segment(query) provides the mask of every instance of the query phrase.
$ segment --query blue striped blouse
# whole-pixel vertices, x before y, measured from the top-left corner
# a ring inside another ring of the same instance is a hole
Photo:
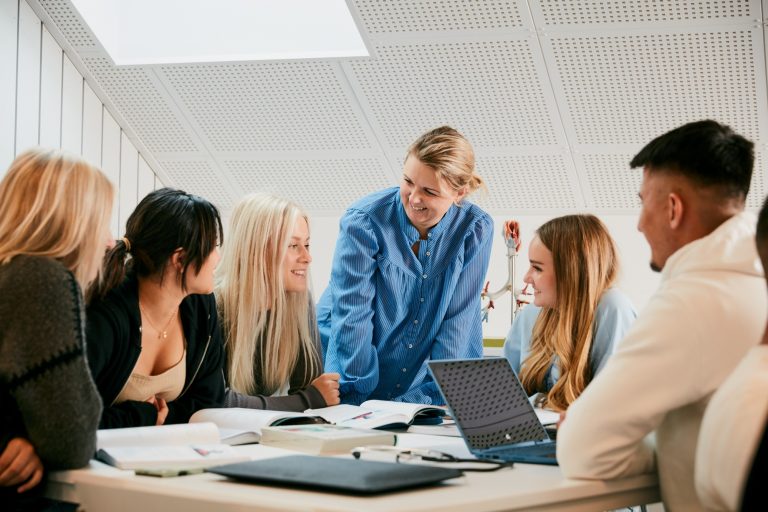
[[[318,318],[325,359],[325,371],[341,373],[340,388],[342,402],[358,404],[367,399],[379,399],[409,402],[442,404],[443,400],[427,370],[426,361],[430,359],[475,358],[482,356],[482,336],[480,306],[480,292],[487,271],[492,243],[493,222],[489,215],[475,205],[467,202],[460,207],[452,206],[441,220],[420,243],[418,258],[410,248],[421,237],[408,219],[400,199],[398,187],[394,187],[369,195],[351,206],[342,218],[329,285],[318,304]]]

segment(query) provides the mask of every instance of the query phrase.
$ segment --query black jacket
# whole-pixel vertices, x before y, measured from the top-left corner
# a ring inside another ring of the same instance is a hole
[[[129,273],[124,282],[113,290],[102,300],[95,300],[87,309],[87,343],[88,361],[92,374],[104,404],[100,428],[111,428],[155,425],[157,417],[155,406],[146,402],[126,401],[119,404],[113,404],[132,373],[141,352],[141,317],[138,302],[138,281],[134,273]],[[210,295],[189,295],[182,302],[180,308],[182,325],[186,339],[186,378],[183,390],[179,397],[168,404],[169,411],[165,424],[186,423],[194,412],[204,408],[221,407],[225,390],[223,374],[224,356],[214,296]]]

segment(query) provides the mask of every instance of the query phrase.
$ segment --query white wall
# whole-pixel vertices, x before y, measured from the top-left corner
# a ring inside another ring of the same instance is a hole
[[[618,285],[631,299],[638,311],[644,307],[658,285],[659,276],[649,269],[650,250],[641,233],[636,230],[637,217],[630,215],[598,215],[606,225],[614,238],[620,253],[622,269]],[[312,280],[315,297],[318,299],[328,284],[335,242],[338,232],[339,217],[312,217],[311,224]],[[489,289],[493,291],[499,289],[507,280],[507,249],[501,234],[502,222],[508,218],[495,217],[494,221],[496,230],[487,280],[490,281]],[[534,231],[542,224],[556,215],[550,216],[538,216],[510,217],[520,222],[522,245],[521,254],[517,257],[516,272],[516,286],[521,286],[523,274],[528,270],[527,250]],[[506,295],[495,301],[495,309],[490,312],[488,322],[484,324],[484,336],[494,338],[505,337],[510,325],[510,295]]]
[[[117,188],[112,227],[114,236],[122,237],[127,217],[142,197],[161,183],[125,133],[30,6],[23,0],[0,0],[0,178],[4,175],[15,156],[29,147],[40,146],[62,148],[80,155],[104,171]]]

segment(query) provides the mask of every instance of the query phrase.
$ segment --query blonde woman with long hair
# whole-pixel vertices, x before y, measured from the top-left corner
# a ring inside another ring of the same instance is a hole
[[[67,469],[85,466],[95,451],[96,435],[102,404],[88,368],[85,355],[85,322],[83,293],[98,277],[102,255],[113,243],[109,228],[114,189],[104,174],[78,157],[55,150],[33,149],[20,154],[11,165],[0,186],[0,412],[0,503],[11,509],[42,509],[47,503],[37,491],[44,470]]]
[[[540,393],[538,402],[545,407],[562,412],[574,401],[603,367],[617,343],[630,327],[636,316],[633,306],[627,297],[613,286],[618,274],[619,262],[614,242],[603,223],[594,215],[570,215],[550,220],[539,228],[529,247],[530,267],[523,280],[534,289],[534,304],[525,307],[516,317],[505,343],[504,352],[530,396]]]
[[[338,404],[338,374],[323,374],[315,312],[309,293],[309,266],[312,260],[309,250],[309,228],[307,215],[295,204],[285,199],[263,194],[255,194],[246,197],[236,205],[230,221],[229,243],[225,244],[217,277],[216,295],[226,354],[226,375],[229,387],[225,400],[226,406],[295,411]]]

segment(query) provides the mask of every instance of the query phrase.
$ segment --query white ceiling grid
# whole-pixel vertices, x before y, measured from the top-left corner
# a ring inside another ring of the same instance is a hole
[[[67,0],[27,0],[41,4],[71,46],[76,49],[105,94],[176,186],[209,196],[226,210],[243,193],[264,189],[290,197],[314,213],[335,214],[362,194],[397,182],[406,146],[420,133],[439,124],[451,124],[466,134],[476,148],[478,169],[488,184],[488,193],[475,199],[493,214],[552,214],[586,210],[610,213],[636,213],[640,173],[627,168],[632,155],[655,136],[686,122],[710,117],[726,123],[757,143],[758,163],[748,205],[755,208],[768,190],[762,166],[768,153],[768,99],[765,44],[768,0],[615,0],[347,0],[372,53],[370,58],[181,65],[116,69]]]

